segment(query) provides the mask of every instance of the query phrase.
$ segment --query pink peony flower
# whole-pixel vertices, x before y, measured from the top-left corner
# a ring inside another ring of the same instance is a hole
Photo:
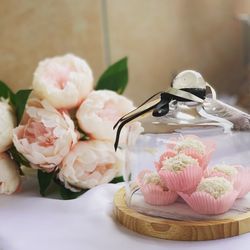
[[[27,104],[26,110],[22,124],[15,128],[13,134],[13,141],[16,149],[30,161],[32,167],[41,169],[45,171],[52,171],[63,159],[67,155],[71,148],[71,146],[77,142],[77,135],[74,129],[74,124],[70,117],[64,113],[59,112],[51,106],[50,106],[48,102],[44,100],[43,101],[33,100],[33,103]]]
[[[17,169],[17,164],[12,160],[10,158],[7,154],[3,153],[0,153],[0,194],[11,194],[15,192],[19,188],[21,181],[21,179]]]
[[[34,73],[33,84],[33,88],[35,93],[39,98],[43,99],[47,99],[51,105],[58,109],[64,108],[67,109],[75,107],[79,105],[87,96],[93,88],[93,77],[92,72],[87,62],[82,59],[71,54],[67,54],[67,55],[50,58],[44,60],[40,62],[37,68]]]
[[[6,102],[8,101],[0,100],[0,118],[1,116],[0,123],[0,152],[3,152],[7,150],[12,143],[13,128],[15,127],[16,121],[12,107]]]
[[[64,181],[65,187],[77,192],[78,188],[83,189],[91,188],[100,184],[107,183],[111,181],[119,173],[123,163],[124,163],[124,154],[120,151],[115,152],[112,143],[108,142],[95,140],[89,141],[82,141],[78,142],[62,162],[62,166],[59,173],[59,178],[63,183]]]
[[[87,133],[93,138],[103,140],[107,140],[114,141],[116,133],[117,132],[112,129],[117,120],[127,113],[134,109],[133,103],[129,99],[114,92],[109,90],[99,90],[97,91],[93,91],[81,105],[78,110],[76,115],[80,128]],[[138,122],[136,122],[131,125],[132,127],[134,138],[142,131],[142,128]],[[122,131],[120,141],[124,141],[127,133],[128,127],[124,127]]]

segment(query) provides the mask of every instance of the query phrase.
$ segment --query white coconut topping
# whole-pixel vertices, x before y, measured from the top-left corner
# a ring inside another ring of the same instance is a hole
[[[156,173],[146,173],[143,178],[143,183],[146,184],[161,184],[159,175]]]
[[[226,193],[232,191],[233,187],[231,183],[229,181],[222,177],[208,177],[210,178],[206,178],[201,181],[197,188],[197,191],[205,192],[209,194],[215,198],[216,199],[220,197]]]
[[[204,155],[206,150],[206,148],[204,144],[201,141],[194,138],[187,137],[182,140],[178,141],[174,148],[177,152],[182,152],[184,150],[190,149],[194,150],[200,154]]]
[[[173,157],[167,158],[167,159],[163,161],[163,164],[162,169],[169,170],[175,172],[181,171],[187,167],[188,166],[194,165],[199,167],[198,161],[195,159],[182,153],[180,153]]]
[[[213,174],[215,172],[219,172],[231,177],[232,176],[233,176],[237,175],[238,171],[236,167],[235,167],[231,165],[222,164],[218,165],[215,165],[212,169]]]

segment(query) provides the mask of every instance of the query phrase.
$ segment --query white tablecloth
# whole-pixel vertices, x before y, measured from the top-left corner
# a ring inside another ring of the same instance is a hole
[[[87,250],[115,249],[120,250],[167,250],[180,250],[184,249],[197,250],[211,250],[215,249],[238,250],[250,250],[250,233],[232,238],[212,241],[196,242],[186,242],[168,241],[142,236],[130,231],[116,223],[112,216],[113,198],[114,194],[122,184],[108,184],[97,187],[89,191],[77,199],[67,201],[45,198],[40,197],[33,182],[27,181],[23,188],[23,192],[10,196],[0,196],[0,250]]]

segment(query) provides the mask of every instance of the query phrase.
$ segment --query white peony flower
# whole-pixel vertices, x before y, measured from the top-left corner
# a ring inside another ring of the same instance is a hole
[[[74,124],[70,117],[67,114],[59,112],[51,106],[50,106],[48,102],[44,100],[42,101],[34,100],[29,104],[27,106],[24,116],[23,123],[14,129],[13,138],[14,145],[19,152],[24,155],[31,164],[33,168],[38,168],[47,171],[53,170],[63,159],[67,155],[71,148],[77,141],[77,135],[74,128]]]
[[[19,187],[20,186],[21,180],[19,173],[18,174],[17,164],[12,160],[10,158],[7,154],[3,153],[0,153],[0,194],[11,194],[16,191]]]
[[[135,108],[130,100],[125,97],[118,94],[112,91],[108,90],[100,90],[96,91],[92,91],[85,101],[82,103],[77,112],[76,115],[80,128],[88,134],[92,138],[103,140],[108,140],[114,142],[116,132],[113,127],[119,118],[131,111]],[[124,127],[121,134],[121,139],[123,142],[128,128]],[[137,128],[141,133],[141,126],[136,126],[133,128]]]
[[[34,73],[33,83],[33,87],[35,95],[42,99],[47,99],[51,105],[58,109],[64,108],[67,109],[75,107],[79,105],[87,96],[93,88],[93,77],[92,72],[89,66],[86,61],[82,59],[71,54],[67,54],[67,55],[50,58],[44,60],[40,62],[37,68]]]
[[[4,152],[5,151],[9,148],[12,143],[13,128],[14,128],[16,124],[16,120],[14,114],[14,112],[11,106],[4,100],[0,100],[0,118],[1,116],[0,123],[0,152]]]
[[[113,144],[108,142],[95,140],[89,141],[82,141],[78,142],[70,152],[64,159],[58,176],[61,181],[64,182],[65,186],[73,191],[77,191],[77,188],[84,189],[91,188],[101,184],[110,182],[119,173],[121,168],[124,163],[124,154],[120,151],[114,152]]]

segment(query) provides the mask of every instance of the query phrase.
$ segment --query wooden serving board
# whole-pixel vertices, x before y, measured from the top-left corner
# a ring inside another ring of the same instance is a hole
[[[150,216],[142,214],[128,207],[125,200],[125,188],[121,188],[115,195],[114,200],[114,213],[117,221],[129,229],[141,234],[158,238],[171,240],[192,241],[211,240],[225,238],[235,236],[249,232],[250,232],[250,212],[247,212],[228,219],[217,220],[191,221],[187,221],[173,220]]]

